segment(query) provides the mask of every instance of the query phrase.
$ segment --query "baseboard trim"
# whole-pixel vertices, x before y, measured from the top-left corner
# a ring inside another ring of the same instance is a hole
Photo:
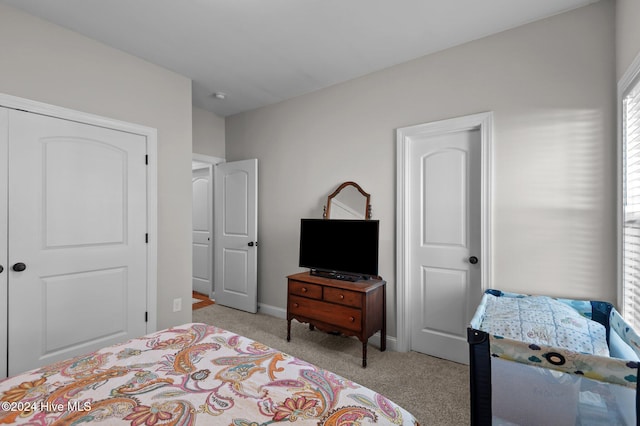
[[[282,319],[286,319],[286,309],[281,308],[265,304],[259,303],[258,306],[258,311],[267,315]]]
[[[282,319],[286,319],[286,309],[281,308],[265,304],[259,303],[258,308],[259,312],[267,315]],[[393,336],[387,336],[386,341],[386,346],[387,350],[396,351],[397,349],[397,338]],[[369,343],[379,348],[380,344],[381,336],[379,332],[377,332],[369,339]]]

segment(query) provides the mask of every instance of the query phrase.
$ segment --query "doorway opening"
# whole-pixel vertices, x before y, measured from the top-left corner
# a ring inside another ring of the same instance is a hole
[[[215,237],[213,228],[215,211],[214,206],[214,175],[213,171],[214,165],[225,161],[224,159],[200,154],[192,154],[192,251],[193,255],[192,276],[192,289],[195,295],[194,299],[203,299],[198,302],[194,300],[191,306],[201,306],[203,300],[215,298],[215,286],[214,281],[215,267],[213,250]]]

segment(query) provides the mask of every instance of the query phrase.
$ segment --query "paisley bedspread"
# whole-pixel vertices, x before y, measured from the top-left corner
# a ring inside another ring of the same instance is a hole
[[[412,415],[383,396],[344,378],[247,338],[210,325],[194,323],[168,329],[72,359],[27,372],[0,382],[0,424],[63,425],[79,425],[90,422],[107,425],[212,425],[257,426],[280,422],[308,425],[412,425],[417,423]]]

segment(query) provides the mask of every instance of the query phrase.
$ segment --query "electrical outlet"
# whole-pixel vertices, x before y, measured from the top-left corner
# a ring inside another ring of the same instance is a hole
[[[177,298],[173,300],[173,312],[176,312],[181,311],[182,307],[182,300],[181,298]]]

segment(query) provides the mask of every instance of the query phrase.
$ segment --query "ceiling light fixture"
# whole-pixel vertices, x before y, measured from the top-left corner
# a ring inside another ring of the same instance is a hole
[[[216,92],[212,95],[216,98],[222,100],[226,98],[226,94],[222,92]]]

